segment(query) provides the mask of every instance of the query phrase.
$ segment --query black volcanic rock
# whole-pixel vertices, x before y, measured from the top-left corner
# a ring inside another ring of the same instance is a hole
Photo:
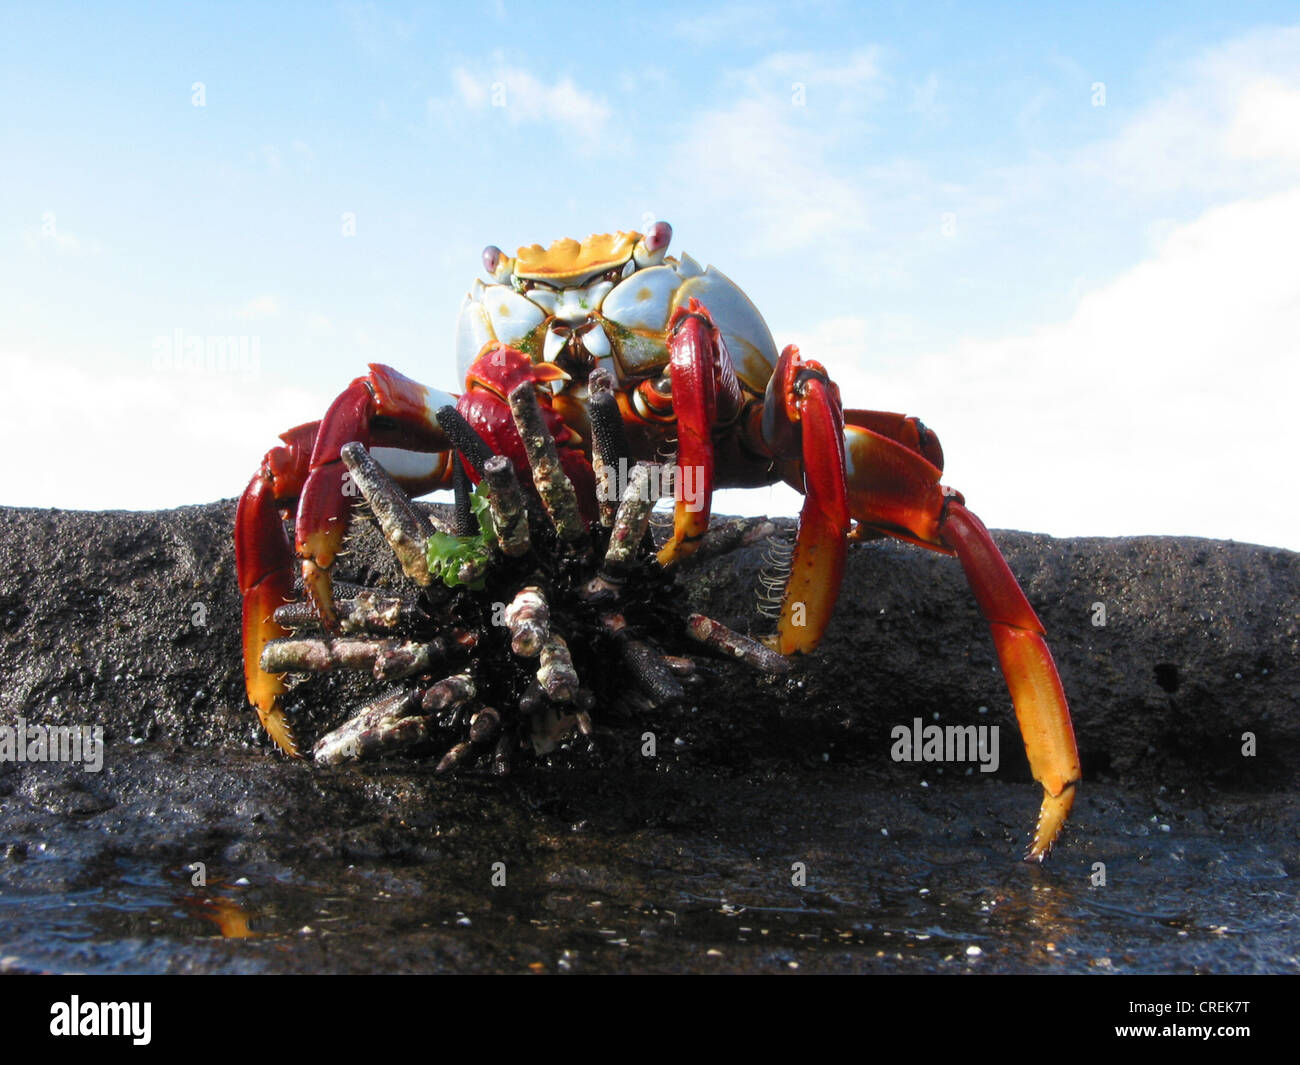
[[[102,724],[110,747],[102,775],[63,765],[0,765],[0,967],[140,971],[513,968],[612,970],[784,969],[919,971],[957,969],[1295,971],[1296,782],[1300,753],[1300,554],[1230,542],[1152,537],[1060,540],[1021,533],[994,533],[1046,627],[1071,705],[1085,773],[1078,809],[1043,871],[1016,862],[1038,806],[990,639],[955,560],[889,541],[853,546],[836,616],[819,650],[789,679],[761,679],[725,662],[692,707],[620,729],[607,750],[528,770],[510,782],[433,778],[430,766],[400,760],[323,772],[273,753],[243,698],[230,501],[157,513],[0,510],[0,723]],[[1002,725],[999,773],[890,762],[890,729],[915,720]],[[752,546],[697,566],[686,580],[691,605],[737,625],[752,619],[763,548]],[[60,954],[57,937],[6,922],[5,897],[65,898],[92,884],[115,899],[73,922],[92,947]],[[216,896],[239,903],[260,929],[300,936],[299,950],[229,953],[214,936]],[[294,697],[306,729],[343,715],[355,694],[330,679]],[[373,535],[361,535],[339,574],[393,581],[395,568]],[[316,933],[325,899],[348,920],[350,954],[332,953]],[[1037,931],[1040,883],[1061,895],[1050,951]],[[477,871],[500,858],[513,867],[511,893],[493,895]],[[636,760],[642,726],[666,735],[653,766]],[[188,862],[201,860],[223,886],[203,892],[189,885]],[[398,900],[390,918],[366,908],[378,885]],[[1030,913],[1028,925],[996,920],[990,902]],[[155,923],[143,929],[123,915],[138,903]],[[793,861],[812,870],[807,888],[790,884]],[[607,947],[600,927],[615,930],[628,945]],[[1093,885],[1096,862],[1107,864],[1108,887]],[[503,921],[515,943],[502,951]],[[1246,732],[1258,753],[1243,757]]]
[[[1065,540],[1001,531],[996,538],[1042,620],[1072,707],[1081,753],[1090,775],[1113,772],[1120,778],[1171,773],[1180,784],[1203,779],[1293,784],[1300,761],[1300,554],[1224,541],[1151,537]],[[54,511],[0,508],[0,648],[6,682],[0,693],[0,720],[102,723],[113,740],[168,740],[194,746],[265,745],[242,695],[238,599],[231,536],[234,506],[228,502],[155,513]],[[824,641],[799,675],[805,684],[779,686],[782,718],[850,719],[849,730],[865,736],[913,717],[970,718],[982,706],[1007,725],[1011,708],[989,636],[955,560],[884,540],[852,547],[837,611]],[[692,605],[744,628],[753,621],[763,546],[744,548],[692,569],[687,580]],[[339,573],[400,580],[376,537],[361,535]],[[752,694],[763,685],[737,669],[730,680],[748,686],[742,717],[753,718]],[[1253,762],[1241,757],[1242,732],[1256,733],[1259,754]],[[730,699],[731,683],[714,696]]]

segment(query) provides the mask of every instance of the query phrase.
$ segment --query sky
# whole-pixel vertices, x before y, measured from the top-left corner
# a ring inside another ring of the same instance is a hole
[[[777,339],[826,364],[848,406],[915,413],[939,434],[948,460],[944,478],[990,526],[1065,535],[1200,535],[1300,549],[1288,476],[1300,366],[1300,15],[1295,3],[1005,5],[810,3],[612,5],[599,14],[506,2],[471,4],[0,5],[0,444],[15,461],[0,484],[0,504],[90,509],[157,509],[237,496],[280,431],[315,418],[368,362],[385,362],[430,385],[459,392],[453,342],[457,310],[489,243],[506,248],[670,221],[674,252],[716,265],[750,294]],[[178,370],[169,347],[190,337],[242,337],[241,358]],[[715,512],[796,514],[800,497],[783,488],[724,492]]]

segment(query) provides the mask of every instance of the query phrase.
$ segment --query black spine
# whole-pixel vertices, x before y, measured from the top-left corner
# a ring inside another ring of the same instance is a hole
[[[477,474],[481,476],[484,463],[495,454],[488,445],[453,406],[448,405],[439,409],[435,416],[439,426],[449,437],[454,447],[464,458]]]

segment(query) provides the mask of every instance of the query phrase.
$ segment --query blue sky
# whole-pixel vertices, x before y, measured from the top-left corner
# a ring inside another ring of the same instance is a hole
[[[489,242],[505,248],[670,220],[675,250],[715,264],[748,290],[777,338],[828,364],[849,405],[917,413],[942,436],[951,482],[990,525],[1070,535],[1169,532],[1300,546],[1276,466],[1296,452],[1292,416],[1300,322],[1300,15],[1293,4],[1068,5],[1026,14],[1020,5],[859,4],[647,5],[585,15],[547,4],[98,7],[32,3],[0,6],[0,372],[12,408],[0,431],[11,452],[41,456],[5,478],[0,504],[154,508],[236,495],[279,430],[314,418],[368,361],[384,361],[425,382],[458,391],[452,337],[457,308]],[[157,342],[181,335],[255,337],[257,360],[231,372],[179,373],[159,367]],[[799,500],[779,489],[728,497],[724,509],[794,513]]]

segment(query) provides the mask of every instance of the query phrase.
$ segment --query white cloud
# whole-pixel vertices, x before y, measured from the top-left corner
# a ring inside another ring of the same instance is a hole
[[[716,47],[719,42],[725,42],[730,46],[763,44],[778,39],[782,33],[780,14],[767,4],[727,4],[701,13],[689,14],[683,13],[666,20],[665,29],[672,35],[705,48]]]
[[[919,115],[925,121],[936,124],[945,124],[948,119],[948,110],[941,98],[941,86],[938,76],[931,71],[924,80],[911,86],[911,102],[908,109]]]
[[[1280,476],[1298,446],[1292,407],[1300,388],[1300,272],[1294,268],[1294,248],[1300,245],[1300,187],[1275,196],[1212,209],[1192,223],[1176,227],[1150,258],[1082,298],[1071,318],[1026,335],[960,343],[950,350],[877,372],[854,366],[852,348],[866,327],[857,320],[826,323],[818,342],[848,406],[872,406],[918,414],[940,434],[949,462],[945,479],[965,492],[971,507],[991,525],[1049,531],[1057,535],[1164,533],[1232,538],[1300,548],[1294,528],[1294,504]]]
[[[498,108],[510,123],[546,124],[555,126],[563,137],[571,137],[589,151],[599,146],[611,113],[609,106],[600,98],[582,89],[567,75],[553,82],[547,82],[523,68],[506,64],[498,57],[490,72],[484,74],[460,66],[452,74],[457,95],[464,106],[476,111],[491,107]]]
[[[99,241],[93,238],[83,238],[57,225],[54,212],[46,212],[40,227],[23,231],[22,240],[25,248],[29,251],[37,253],[52,251],[58,255],[77,256],[98,255],[102,253],[103,248]]]
[[[320,339],[332,337],[336,331],[332,320],[329,316],[316,312],[307,314],[305,321],[305,335],[311,339]]]
[[[816,135],[800,128],[794,120],[772,103],[746,99],[723,111],[709,112],[697,118],[686,142],[676,151],[678,172],[690,172],[695,195],[723,203],[737,217],[737,229],[748,232],[753,242],[777,253],[802,248],[847,229],[860,230],[867,224],[866,205],[858,184],[821,166],[823,152]]]
[[[1300,26],[1251,34],[1206,52],[1180,70],[1165,96],[1144,107],[1114,139],[1087,146],[1066,159],[1066,170],[1119,187],[1132,195],[1157,198],[1183,193],[1219,198],[1271,192],[1291,183],[1299,156],[1297,119],[1300,115]],[[1123,104],[1111,90],[1107,106]]]
[[[868,229],[871,219],[861,181],[837,172],[828,159],[829,151],[855,130],[862,111],[883,83],[876,50],[867,48],[849,55],[841,65],[828,63],[825,57],[802,53],[776,53],[752,68],[734,73],[727,78],[739,97],[728,106],[699,113],[690,124],[681,143],[674,149],[670,173],[690,173],[696,198],[724,203],[758,244],[775,253],[804,248],[821,241],[843,239]]]
[[[489,97],[489,82],[473,75],[467,70],[463,68],[457,68],[452,75],[457,92],[464,103],[472,109],[480,109],[488,103]]]
[[[245,320],[258,320],[275,316],[278,312],[278,305],[275,297],[269,294],[265,294],[251,300],[235,311],[235,317]]]
[[[230,497],[241,493],[265,451],[278,442],[265,426],[286,428],[321,416],[331,397],[293,388],[268,387],[263,381],[246,381],[237,374],[193,374],[169,371],[121,373],[89,372],[43,353],[0,352],[0,388],[8,395],[30,395],[38,391],[59,396],[61,422],[77,431],[51,433],[47,413],[34,404],[17,404],[0,426],[0,446],[11,455],[36,455],[32,460],[11,464],[4,481],[3,505],[106,509],[163,508]]]
[[[1227,133],[1227,147],[1234,157],[1253,160],[1282,159],[1294,164],[1300,164],[1300,87],[1289,87],[1276,79],[1269,78],[1246,86],[1240,95],[1232,124]]]
[[[923,323],[875,314],[832,317],[777,340],[794,340],[840,383],[846,406],[899,410],[920,416],[940,434],[948,459],[946,478],[990,524],[1070,535],[1181,534],[1237,539],[1300,548],[1282,472],[1297,448],[1293,399],[1300,391],[1300,274],[1294,258],[1300,243],[1300,28],[1251,35],[1210,50],[1180,70],[1164,95],[1134,113],[1114,135],[1066,152],[975,174],[964,186],[943,186],[928,177],[925,166],[901,159],[872,168],[872,201],[813,153],[736,183],[734,202],[776,231],[781,210],[789,210],[813,236],[824,219],[799,209],[804,162],[813,164],[820,202],[850,205],[849,223],[897,225],[953,204],[961,233],[996,264],[1003,248],[1074,247],[1065,227],[1129,227],[1116,238],[1148,237],[1130,265],[1102,279],[1025,275],[1015,285],[1056,298],[1052,283],[1075,286],[1072,309],[1045,324],[919,349],[914,335]],[[890,253],[917,277],[951,278],[936,255],[918,261],[926,241],[891,242]],[[758,109],[749,125],[788,149],[827,147],[825,137],[801,146],[789,122]],[[743,168],[715,174],[718,196]],[[751,512],[766,505],[735,494],[733,506]],[[748,112],[738,104],[725,113],[743,129]],[[791,496],[772,501],[784,512],[799,506]],[[760,172],[770,163],[762,156],[745,160]],[[1112,85],[1109,105],[1123,106]]]
[[[361,48],[376,59],[384,59],[403,49],[412,36],[415,27],[413,21],[405,21],[379,9],[374,3],[343,3],[338,8],[340,16]]]
[[[856,108],[864,102],[877,98],[887,80],[881,65],[881,50],[875,47],[864,47],[847,54],[840,63],[830,62],[825,54],[809,52],[777,52],[769,55],[753,67],[729,73],[727,80],[753,95],[762,96],[770,92],[788,96],[791,82],[799,82],[813,91],[807,105],[813,107]],[[818,99],[818,94],[824,91],[826,97]]]

